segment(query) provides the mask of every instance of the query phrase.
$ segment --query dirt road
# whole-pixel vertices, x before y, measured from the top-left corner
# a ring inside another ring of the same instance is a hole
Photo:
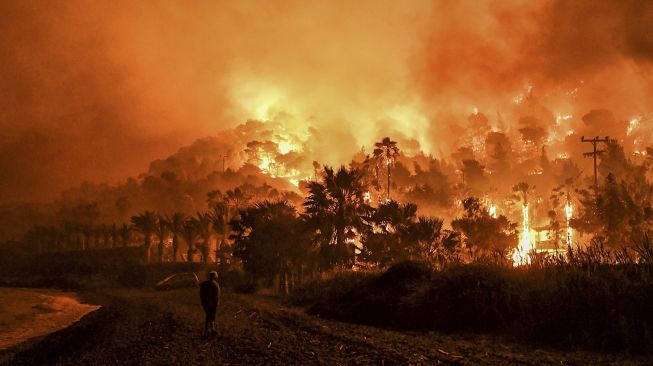
[[[66,365],[218,365],[222,364],[265,365],[352,365],[363,364],[386,365],[404,364],[537,365],[541,364],[570,365],[605,364],[636,365],[653,363],[653,358],[630,357],[626,355],[609,355],[586,352],[562,352],[557,350],[536,348],[487,336],[400,332],[321,319],[305,314],[303,309],[284,306],[280,301],[272,297],[226,293],[218,315],[218,335],[211,339],[201,339],[200,334],[203,318],[196,291],[192,289],[163,292],[136,290],[117,290],[99,294],[87,294],[87,300],[105,305],[103,309],[86,317],[77,325],[0,356],[0,360],[13,365],[61,364]]]

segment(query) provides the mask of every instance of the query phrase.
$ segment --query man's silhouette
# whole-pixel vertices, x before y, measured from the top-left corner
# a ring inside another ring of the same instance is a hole
[[[220,295],[221,291],[218,282],[218,275],[216,271],[211,271],[208,275],[208,279],[200,284],[200,299],[206,315],[203,336],[205,337],[216,334],[215,320],[217,308],[220,302]]]

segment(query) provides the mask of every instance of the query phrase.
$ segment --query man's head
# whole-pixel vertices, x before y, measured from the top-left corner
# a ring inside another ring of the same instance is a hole
[[[218,278],[218,273],[215,271],[210,271],[208,275],[208,279],[211,280],[217,280]]]

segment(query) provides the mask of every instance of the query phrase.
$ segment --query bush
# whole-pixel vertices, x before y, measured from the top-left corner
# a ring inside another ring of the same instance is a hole
[[[313,284],[314,289],[303,294],[302,303],[312,305],[308,312],[341,320],[406,329],[497,332],[533,341],[562,346],[582,345],[605,350],[653,353],[653,273],[648,266],[618,265],[601,265],[590,271],[583,267],[561,265],[541,267],[516,268],[487,264],[456,265],[433,273],[413,263],[403,263],[389,269],[386,273],[369,277],[355,283],[351,280],[346,287],[340,283],[337,291],[332,290],[333,283],[326,284],[322,293],[318,284]],[[308,300],[314,294],[314,302]]]
[[[358,287],[363,286],[370,278],[374,277],[374,274],[367,272],[342,271],[338,272],[334,272],[330,278],[325,280],[313,280],[298,288],[293,291],[288,298],[289,303],[299,306],[312,306],[317,303],[340,297],[353,290]]]
[[[323,292],[320,299],[312,304],[309,309],[310,313],[332,317],[340,319],[374,325],[390,325],[401,326],[396,321],[396,311],[402,298],[409,293],[415,284],[427,280],[431,274],[431,270],[423,264],[412,262],[403,262],[392,267],[386,272],[377,276],[368,275],[361,281],[356,282],[350,281],[349,286],[340,285],[334,290]],[[326,297],[330,293],[332,297]]]

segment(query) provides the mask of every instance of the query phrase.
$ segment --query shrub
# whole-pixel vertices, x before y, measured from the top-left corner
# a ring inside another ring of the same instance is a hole
[[[326,292],[320,292],[318,283],[312,285],[315,289],[304,293],[303,303],[311,303],[309,295],[315,295],[309,312],[346,321],[407,329],[497,332],[533,341],[562,346],[582,345],[605,350],[653,353],[653,273],[648,266],[603,264],[592,267],[562,264],[514,268],[489,264],[473,264],[452,266],[432,273],[411,263],[403,263],[389,269],[386,273],[372,276],[349,286],[339,285],[339,291],[330,290],[334,283],[326,284]]]

